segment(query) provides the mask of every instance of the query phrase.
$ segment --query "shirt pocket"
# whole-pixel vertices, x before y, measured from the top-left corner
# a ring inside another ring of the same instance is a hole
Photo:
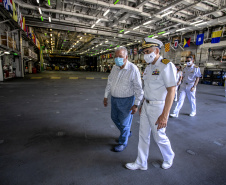
[[[150,81],[154,81],[158,80],[160,75],[151,75],[149,79]]]
[[[191,72],[188,74],[188,79],[190,80],[194,80],[195,76],[195,71]]]

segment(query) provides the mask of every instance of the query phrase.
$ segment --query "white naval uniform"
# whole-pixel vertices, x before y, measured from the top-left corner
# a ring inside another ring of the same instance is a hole
[[[176,68],[173,63],[170,62],[167,64],[162,63],[162,57],[160,57],[154,65],[150,64],[146,67],[143,78],[144,80],[144,96],[145,100],[143,105],[140,120],[139,138],[138,149],[138,155],[136,161],[137,164],[143,167],[147,167],[147,161],[149,154],[150,136],[151,132],[155,141],[158,145],[163,157],[164,161],[169,161],[173,159],[174,155],[170,142],[168,138],[165,133],[166,128],[162,128],[157,131],[157,126],[159,125],[154,125],[161,114],[162,114],[165,103],[165,99],[167,94],[167,87],[176,86],[177,82],[176,81]],[[145,102],[149,99],[149,103]]]
[[[196,114],[196,96],[195,98],[196,91],[196,87],[193,92],[191,92],[191,88],[192,88],[195,82],[197,77],[201,77],[201,75],[200,68],[196,66],[194,64],[190,67],[188,67],[186,66],[183,70],[183,83],[181,84],[180,91],[179,99],[177,104],[173,112],[173,113],[178,115],[181,108],[182,108],[184,101],[184,100],[187,94],[188,99],[190,103],[191,109],[191,114]]]

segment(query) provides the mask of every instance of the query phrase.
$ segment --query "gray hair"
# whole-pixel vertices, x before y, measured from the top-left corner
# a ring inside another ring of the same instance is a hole
[[[118,47],[115,51],[116,52],[122,50],[123,50],[126,56],[128,55],[128,52],[126,47],[122,46]]]

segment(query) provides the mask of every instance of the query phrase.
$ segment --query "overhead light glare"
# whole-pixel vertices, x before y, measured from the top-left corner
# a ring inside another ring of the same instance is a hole
[[[6,51],[5,50],[4,54],[10,54],[10,52]]]
[[[93,28],[95,27],[95,24],[94,24],[90,27]]]
[[[110,12],[110,9],[109,9],[102,15],[105,16]]]
[[[196,24],[202,22],[203,22],[203,20],[199,20],[199,21],[194,22],[189,25],[191,25]]]
[[[49,17],[49,22],[51,22],[51,17]]]
[[[37,0],[38,5],[39,4],[39,0]]]
[[[199,26],[207,23],[208,22],[204,22],[200,23],[195,25],[195,26]]]
[[[151,37],[153,38],[157,38],[159,36],[153,36],[155,37]]]
[[[165,33],[164,32],[163,36],[168,35],[171,33],[169,32]]]
[[[83,37],[80,37],[80,41],[82,38]]]
[[[132,29],[135,30],[139,28],[139,26],[138,26],[134,28]]]
[[[146,25],[152,22],[152,20],[150,21],[148,21],[143,24],[144,25]]]
[[[101,20],[102,19],[98,19],[96,22],[97,25]]]
[[[160,16],[163,17],[172,13],[174,12],[172,11],[168,11],[170,12],[165,13],[162,15]]]
[[[41,8],[39,8],[39,13],[42,14]]]
[[[123,34],[126,34],[130,32],[131,31],[127,31]]]
[[[175,31],[178,32],[186,29],[184,28],[182,28]]]

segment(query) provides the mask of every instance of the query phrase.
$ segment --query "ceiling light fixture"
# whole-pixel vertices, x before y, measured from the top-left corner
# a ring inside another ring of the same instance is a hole
[[[95,24],[94,24],[90,27],[93,28],[95,27]]]
[[[165,33],[164,32],[163,36],[168,35],[171,33],[169,32]]]
[[[110,12],[110,9],[109,9],[102,15],[105,16]]]
[[[138,26],[134,28],[132,29],[135,30],[139,28],[139,26]]]
[[[37,0],[38,5],[39,4],[39,0]]]
[[[101,20],[102,19],[98,19],[96,22],[97,25]]]
[[[127,31],[123,34],[126,34],[130,32],[131,31]]]
[[[148,22],[143,23],[143,25],[146,25],[152,22],[152,20],[150,21],[146,21]]]
[[[202,22],[203,22],[203,20],[199,20],[199,21],[194,22],[189,25],[191,25],[196,24]]]
[[[49,17],[49,22],[51,22],[51,17]]]
[[[80,37],[80,41],[82,38],[83,37]]]
[[[172,13],[174,12],[172,11],[170,11],[162,15],[160,16],[163,17]]]
[[[178,32],[186,29],[184,28],[182,28],[175,31]]]
[[[42,14],[41,8],[39,8],[39,13]]]
[[[195,26],[199,26],[207,23],[208,22],[204,22],[200,23],[195,25]]]

